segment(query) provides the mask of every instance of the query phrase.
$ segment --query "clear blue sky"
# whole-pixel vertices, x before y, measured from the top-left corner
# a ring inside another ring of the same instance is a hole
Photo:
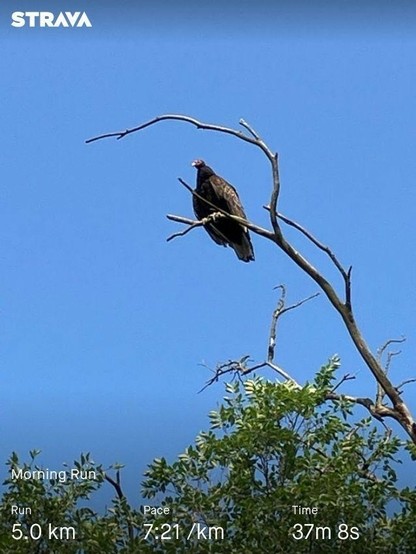
[[[405,335],[408,339],[390,372],[394,383],[415,376],[415,259],[414,238],[416,163],[416,41],[409,30],[416,17],[408,2],[389,11],[384,4],[351,4],[347,13],[318,1],[314,10],[304,4],[272,10],[267,3],[240,3],[221,12],[216,3],[205,9],[183,2],[169,12],[161,1],[149,11],[125,2],[116,7],[104,3],[100,8],[68,1],[64,9],[87,9],[94,29],[14,29],[9,25],[13,2],[1,6],[0,108],[1,139],[1,260],[0,331],[2,464],[13,449],[25,458],[28,449],[42,448],[42,464],[55,469],[87,450],[103,464],[126,462],[125,489],[133,503],[144,467],[155,457],[166,455],[171,461],[208,423],[207,414],[223,397],[221,383],[197,395],[210,374],[203,366],[250,354],[255,362],[264,359],[271,313],[276,299],[275,284],[286,283],[289,302],[313,294],[318,288],[269,243],[254,236],[256,263],[242,264],[231,250],[217,247],[201,229],[167,244],[166,237],[180,228],[165,218],[166,212],[192,216],[190,195],[177,183],[177,176],[194,183],[193,159],[202,158],[238,188],[249,219],[267,226],[267,215],[261,206],[269,200],[270,178],[267,162],[258,151],[236,139],[198,130],[183,123],[165,122],[120,141],[108,140],[86,145],[85,138],[130,127],[163,113],[184,113],[209,122],[237,127],[240,117],[247,119],[281,157],[281,211],[300,222],[333,248],[345,265],[353,265],[353,300],[364,335],[374,350],[389,338]],[[278,335],[277,362],[302,383],[335,352],[342,356],[343,372],[358,372],[356,380],[343,388],[344,393],[373,396],[375,383],[352,347],[338,319],[322,297],[283,318]],[[287,231],[297,247],[332,278],[339,280],[327,261],[295,233]],[[416,411],[415,390],[410,384],[404,398]],[[35,9],[32,1],[20,9]],[[39,2],[39,10],[52,5]]]

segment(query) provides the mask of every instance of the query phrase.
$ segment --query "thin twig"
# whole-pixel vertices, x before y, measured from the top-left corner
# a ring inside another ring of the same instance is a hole
[[[407,379],[403,381],[398,385],[397,384],[396,388],[400,393],[400,391],[404,386],[408,384],[414,383],[416,382],[416,378],[410,378],[412,379]]]
[[[385,352],[390,345],[395,344],[400,344],[405,342],[406,341],[406,337],[402,336],[401,338],[397,339],[391,338],[393,339],[388,339],[382,346],[377,349],[377,358],[380,364],[382,363],[382,358]]]
[[[208,387],[219,380],[223,375],[230,373],[238,374],[239,373],[247,374],[259,367],[261,367],[265,364],[262,364],[253,368],[248,368],[245,364],[249,357],[245,356],[240,360],[232,360],[218,365],[214,371],[213,369],[214,375],[211,379],[209,379],[202,389],[199,390],[198,393],[202,392]]]
[[[280,315],[282,315],[287,312],[291,310],[299,307],[305,303],[315,298],[321,294],[317,292],[308,297],[296,303],[282,309]]]
[[[387,352],[387,358],[386,362],[383,367],[383,357],[387,350],[390,345],[395,344],[400,344],[406,341],[406,338],[402,336],[400,339],[388,339],[381,347],[377,349],[377,359],[378,363],[383,370],[386,376],[390,367],[392,359],[394,356],[399,354],[401,352]],[[377,382],[376,401],[376,405],[381,405],[386,394],[386,392],[382,386],[381,383]],[[399,390],[397,387],[396,390],[399,394]]]
[[[385,365],[385,370],[386,374],[388,373],[393,357],[397,356],[401,354],[401,350],[397,350],[399,351],[392,351],[388,352],[387,357],[387,359]]]
[[[248,130],[248,131],[256,140],[261,141],[261,139],[255,130],[242,118],[239,120],[239,124]]]
[[[180,237],[185,235],[195,228],[203,226],[207,224],[209,220],[215,219],[210,216],[201,220],[196,221],[180,216],[176,216],[171,214],[167,214],[167,219],[177,222],[189,225],[190,226],[183,231],[174,233],[167,238],[167,243],[175,238]],[[222,216],[222,214],[214,214],[218,215]]]
[[[337,384],[332,388],[331,393],[333,393],[345,382],[349,380],[353,380],[356,379],[356,375],[353,375],[346,373]]]
[[[203,224],[201,220],[195,220],[181,216],[176,215],[172,214],[167,214],[166,217],[170,220],[192,226],[204,225]]]

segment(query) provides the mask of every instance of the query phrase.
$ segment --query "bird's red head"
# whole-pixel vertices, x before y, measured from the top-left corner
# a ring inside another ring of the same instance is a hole
[[[198,169],[204,167],[206,165],[204,161],[199,159],[195,160],[194,160],[191,165],[196,168]]]

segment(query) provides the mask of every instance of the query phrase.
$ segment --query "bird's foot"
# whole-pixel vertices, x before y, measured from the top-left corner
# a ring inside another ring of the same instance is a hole
[[[226,217],[220,212],[215,212],[202,219],[201,220],[202,224],[205,225],[214,223],[218,220],[224,217]]]
[[[222,213],[218,212],[214,212],[214,213],[210,215],[211,220],[214,222],[224,217]]]

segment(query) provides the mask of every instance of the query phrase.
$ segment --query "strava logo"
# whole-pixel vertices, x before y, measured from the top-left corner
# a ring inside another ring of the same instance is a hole
[[[56,13],[45,11],[30,11],[26,12],[16,11],[11,14],[11,26],[16,27],[22,27],[27,26],[32,27],[47,27],[52,28],[63,27],[67,28],[80,27],[93,27],[90,20],[85,12],[68,12],[68,11]]]

